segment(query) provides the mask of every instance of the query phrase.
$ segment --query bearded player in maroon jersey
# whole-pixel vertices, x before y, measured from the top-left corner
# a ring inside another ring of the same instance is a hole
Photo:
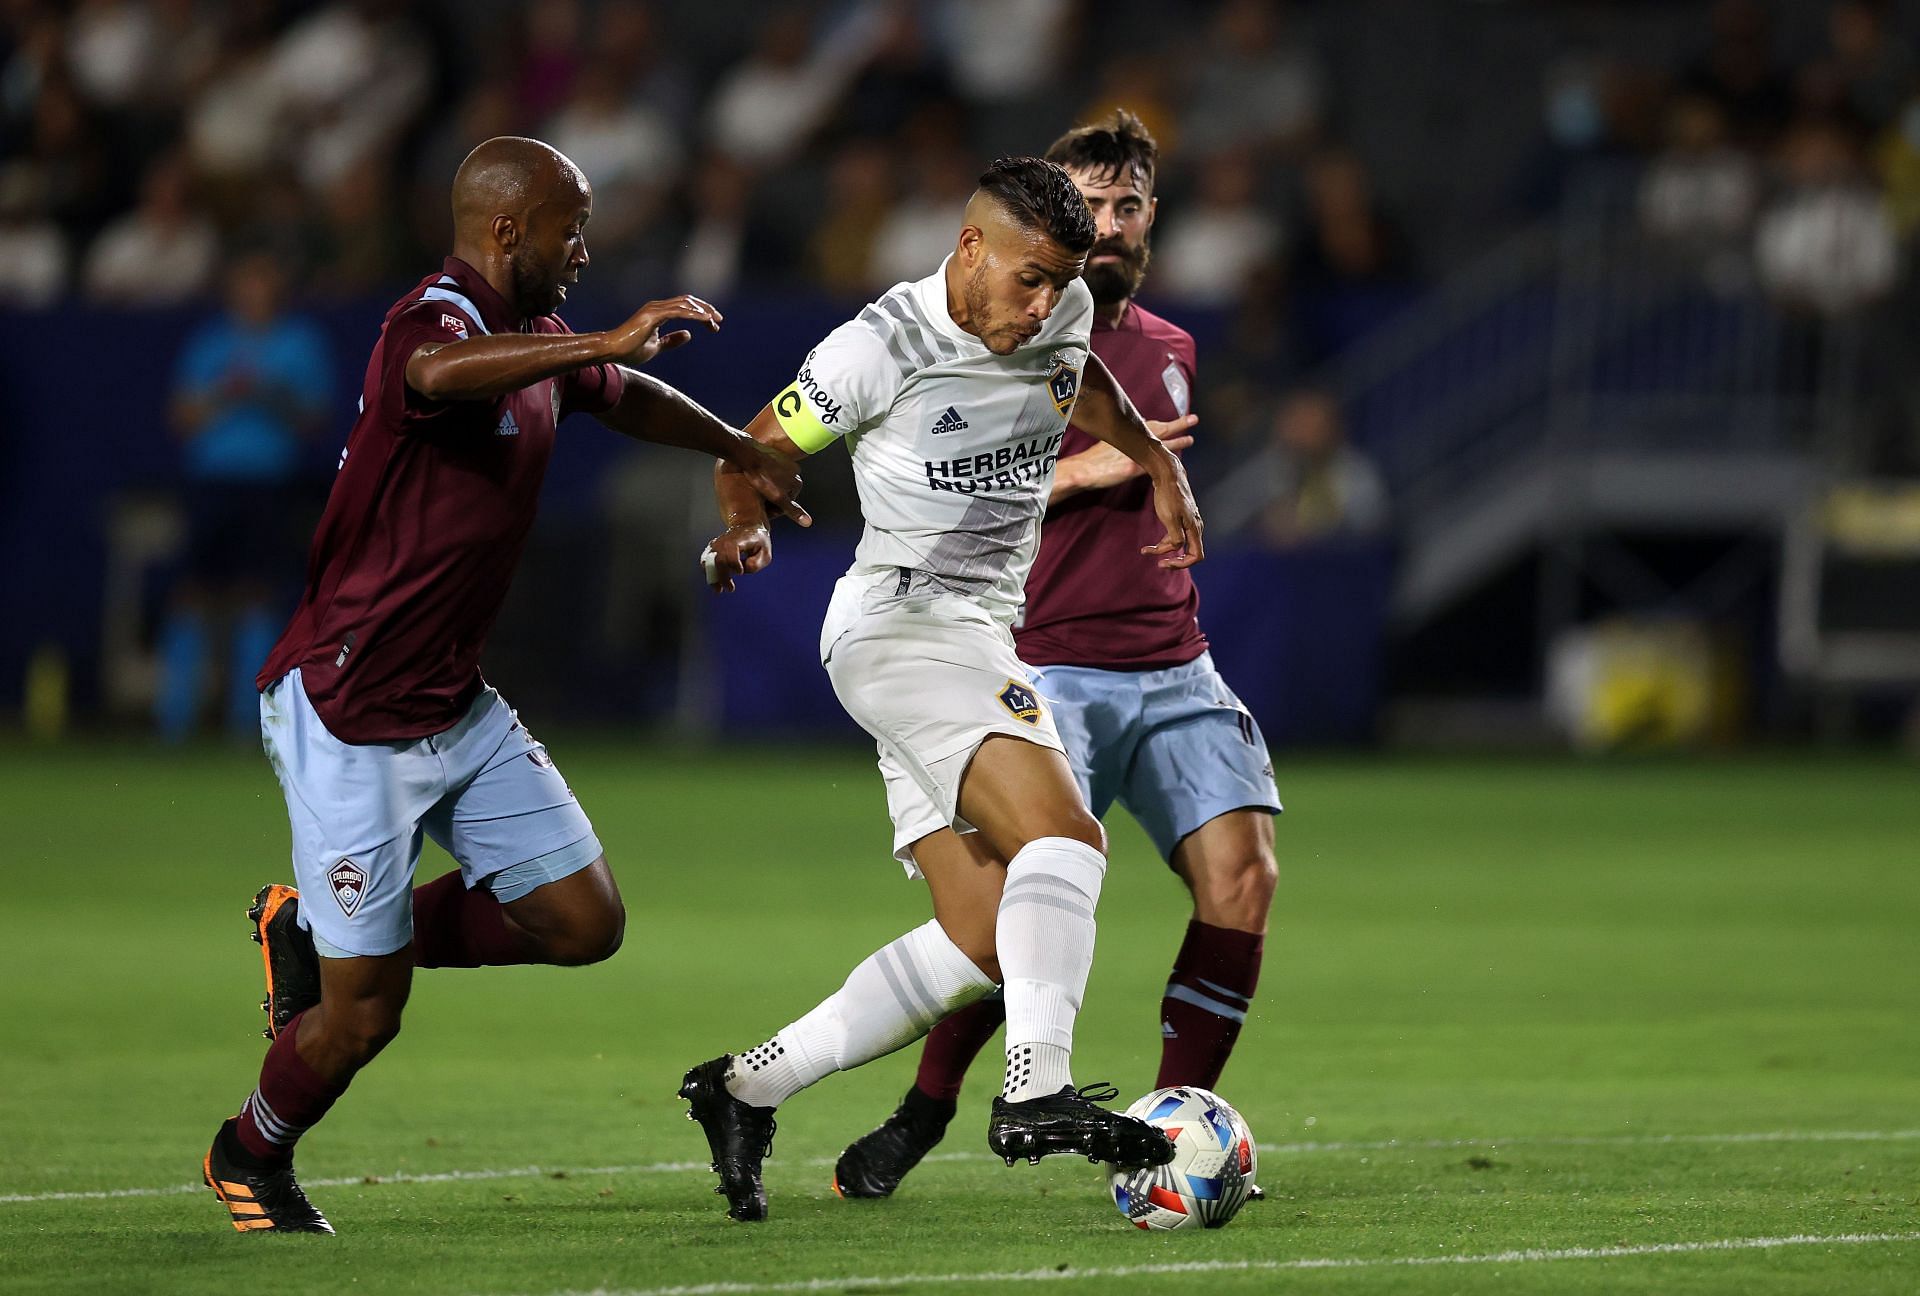
[[[294,1146],[398,1032],[415,967],[597,963],[619,948],[626,915],[594,828],[545,750],[480,674],[478,660],[528,536],[559,420],[578,410],[635,439],[701,451],[739,467],[765,499],[804,525],[793,468],[680,393],[630,368],[691,339],[689,330],[660,331],[671,320],[719,329],[721,314],[692,296],[651,302],[614,330],[574,335],[555,312],[586,265],[591,186],[572,161],[537,140],[503,137],[482,143],[461,165],[453,183],[454,255],[390,309],[365,374],[361,406],[311,550],[304,595],[260,675],[263,743],[287,799],[296,887],[263,887],[249,913],[267,965],[270,1046],[255,1090],[217,1132],[202,1172],[240,1231],[333,1232],[293,1177]],[[423,887],[411,884],[424,834],[446,848],[459,867]]]
[[[1101,817],[1117,799],[1140,823],[1193,896],[1193,913],[1162,1001],[1162,1059],[1156,1086],[1215,1086],[1237,1038],[1256,987],[1276,875],[1272,815],[1281,809],[1264,740],[1252,717],[1213,667],[1197,618],[1198,594],[1187,570],[1123,565],[1161,535],[1146,477],[1125,457],[1074,427],[1068,428],[1015,642],[1047,698],[1088,806]],[[1121,109],[1106,121],[1070,131],[1045,156],[1067,170],[1093,210],[1099,233],[1083,274],[1095,301],[1092,348],[1163,441],[1176,450],[1191,444],[1194,342],[1188,333],[1137,305],[1155,213],[1156,143],[1137,117]],[[891,1118],[847,1148],[836,1165],[835,1188],[844,1197],[885,1197],[945,1134],[968,1066],[1000,1027],[1005,1008],[995,995],[949,1015],[927,1038],[916,1080]]]

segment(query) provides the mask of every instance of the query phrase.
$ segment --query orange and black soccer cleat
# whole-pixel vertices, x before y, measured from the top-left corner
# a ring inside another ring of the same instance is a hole
[[[267,995],[260,1006],[270,1019],[262,1034],[272,1040],[295,1016],[320,1002],[319,959],[310,933],[298,924],[299,894],[295,888],[273,883],[260,889],[246,913],[253,924],[252,939],[261,946]]]
[[[234,1163],[222,1149],[234,1121],[228,1120],[216,1136],[203,1161],[203,1179],[229,1211],[233,1227],[242,1232],[269,1231],[334,1234],[331,1224],[309,1201],[295,1179],[291,1160],[276,1168],[245,1168]]]

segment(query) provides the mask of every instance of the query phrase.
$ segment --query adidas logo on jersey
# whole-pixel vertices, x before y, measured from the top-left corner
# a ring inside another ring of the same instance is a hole
[[[937,420],[931,429],[931,435],[939,435],[967,429],[969,425],[959,414],[956,408],[949,406]]]
[[[496,427],[496,436],[505,437],[511,437],[520,435],[520,430],[511,410],[508,410]]]

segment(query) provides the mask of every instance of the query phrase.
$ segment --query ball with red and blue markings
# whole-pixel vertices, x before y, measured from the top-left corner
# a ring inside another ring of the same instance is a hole
[[[1164,1131],[1175,1145],[1175,1158],[1165,1166],[1137,1169],[1109,1166],[1110,1192],[1117,1207],[1137,1228],[1160,1230],[1194,1227],[1219,1228],[1228,1223],[1246,1202],[1256,1172],[1257,1154],[1250,1130],[1237,1110],[1209,1090],[1182,1086],[1155,1090],[1132,1104],[1126,1112]]]

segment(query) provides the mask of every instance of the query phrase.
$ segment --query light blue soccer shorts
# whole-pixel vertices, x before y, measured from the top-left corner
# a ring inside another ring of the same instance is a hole
[[[1269,754],[1257,723],[1221,677],[1208,652],[1189,663],[1160,670],[1124,671],[1062,665],[1029,668],[1047,701],[1090,810],[1101,819],[1116,800],[1136,819],[1168,861],[1181,840],[1217,816],[1243,807],[1281,812]]]
[[[486,886],[503,904],[588,866],[603,853],[591,824],[551,759],[496,691],[485,687],[461,720],[441,733],[411,742],[348,744],[332,736],[312,707],[297,668],[261,694],[262,742],[285,794],[292,831],[292,867],[302,898],[299,916],[323,956],[380,956],[405,948],[412,938],[412,880],[426,834],[455,858],[467,887]]]

